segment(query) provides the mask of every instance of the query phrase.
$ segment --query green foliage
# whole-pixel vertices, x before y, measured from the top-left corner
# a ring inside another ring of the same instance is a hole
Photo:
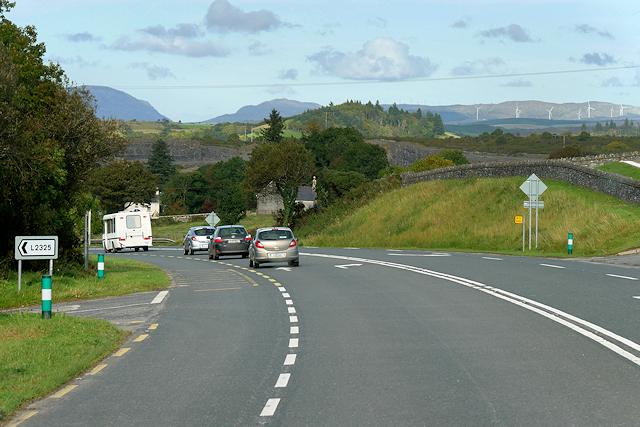
[[[617,141],[614,141],[606,145],[605,150],[608,153],[620,153],[630,151],[628,145]]]
[[[388,166],[386,152],[382,147],[365,142],[361,133],[354,128],[330,128],[323,132],[319,132],[304,138],[305,145],[314,155],[316,159],[316,165],[317,169],[328,168],[344,172],[353,171],[363,174],[370,179],[376,179],[380,171]]]
[[[572,146],[568,146],[552,153],[548,157],[549,159],[570,158],[576,157],[580,157],[583,155],[580,149],[576,147]]]
[[[438,157],[452,161],[456,165],[461,165],[470,163],[466,157],[461,150],[445,150],[437,154]]]
[[[115,160],[98,169],[91,172],[88,181],[89,190],[99,198],[102,211],[106,214],[120,211],[125,208],[126,203],[135,203],[148,204],[155,196],[159,179],[148,170],[138,161],[132,162],[124,160]]]
[[[437,155],[431,155],[431,156],[418,160],[408,167],[408,170],[412,172],[419,172],[441,168],[455,166],[455,163],[449,159],[443,158]]]
[[[310,182],[314,169],[315,160],[313,153],[306,149],[302,143],[292,138],[288,138],[279,143],[266,143],[257,147],[252,151],[251,158],[248,163],[245,178],[245,187],[248,192],[257,194],[272,182],[275,186],[276,191],[282,198],[284,207],[283,224],[288,224],[292,219],[299,186]]]
[[[324,183],[328,186],[332,200],[340,198],[347,192],[353,188],[358,187],[368,181],[368,179],[364,174],[354,171],[347,171],[347,172],[325,169],[322,175]]]
[[[173,164],[173,158],[166,143],[163,139],[158,139],[152,144],[151,153],[147,161],[147,166],[151,173],[159,177],[161,183],[165,183],[169,181],[171,177],[176,172],[176,168]]]
[[[0,21],[0,131],[0,179],[3,184],[0,188],[0,213],[5,225],[0,232],[0,259],[12,259],[15,235],[57,235],[59,239],[60,257],[77,260],[79,239],[75,222],[77,206],[85,191],[84,185],[88,172],[125,150],[126,142],[119,131],[121,124],[111,120],[103,121],[95,117],[95,101],[89,92],[81,88],[70,87],[61,69],[56,65],[43,65],[45,46],[36,42],[36,30],[30,26],[19,28],[5,18]],[[5,1],[1,5],[3,15],[13,6]]]
[[[268,119],[263,119],[268,126],[262,129],[260,135],[263,141],[267,143],[281,143],[284,137],[283,135],[285,127],[284,119],[280,115],[277,110],[273,109],[272,110]]]

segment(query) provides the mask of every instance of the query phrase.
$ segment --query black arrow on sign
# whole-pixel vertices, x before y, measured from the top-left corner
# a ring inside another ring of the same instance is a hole
[[[28,242],[26,240],[20,249],[21,249],[21,253],[24,257],[25,256],[27,255],[26,251],[26,247]]]

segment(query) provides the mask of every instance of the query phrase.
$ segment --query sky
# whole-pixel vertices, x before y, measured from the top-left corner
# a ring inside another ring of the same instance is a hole
[[[329,105],[350,101],[431,105],[480,104],[533,100],[556,103],[597,101],[640,106],[640,5],[639,1],[509,0],[307,0],[303,1],[197,0],[166,1],[162,0],[15,0],[16,6],[4,16],[19,26],[33,25],[46,48],[45,60],[59,64],[73,84],[108,86],[146,101],[173,121],[197,122],[236,112],[239,108],[279,98]]]

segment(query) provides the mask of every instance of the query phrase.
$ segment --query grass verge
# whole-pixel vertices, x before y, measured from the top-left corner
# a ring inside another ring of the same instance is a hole
[[[514,223],[515,217],[529,213],[523,207],[523,201],[528,199],[519,188],[525,178],[475,179],[428,182],[413,185],[381,194],[355,209],[327,212],[324,218],[311,221],[297,233],[303,245],[336,247],[355,246],[362,247],[485,252],[511,254],[522,254],[522,225]],[[525,254],[541,256],[567,256],[567,237],[572,232],[574,241],[572,257],[608,255],[639,246],[640,240],[640,208],[611,197],[556,180],[544,180],[549,189],[540,197],[546,206],[538,212],[539,226],[538,248],[529,252],[527,242]],[[535,240],[535,218],[533,218],[534,236]]]
[[[47,320],[42,320],[41,315],[19,312],[0,314],[0,422],[4,421],[23,404],[42,397],[91,368],[97,363],[115,350],[128,334],[105,321],[94,319],[77,318],[58,314]]]
[[[97,256],[90,256],[90,270],[56,270],[54,265],[54,272],[52,280],[53,303],[121,295],[136,292],[148,291],[166,287],[170,284],[170,280],[163,271],[154,266],[131,259],[111,257],[105,257],[105,274],[103,279],[98,279],[96,270]],[[49,272],[24,272],[22,278],[22,291],[18,293],[18,280],[16,271],[11,271],[7,278],[0,280],[0,309],[27,307],[41,304],[41,289],[42,275]]]
[[[50,319],[44,320],[37,314],[16,311],[0,313],[0,423],[8,419],[14,411],[24,404],[43,397],[94,366],[101,360],[116,350],[129,333],[118,329],[107,321],[74,317],[57,313]],[[97,256],[90,256],[91,267],[88,271],[80,270],[55,270],[53,277],[53,303],[119,295],[162,288],[169,285],[170,281],[166,274],[156,267],[135,260],[105,256],[105,277],[99,281],[95,267]],[[11,272],[8,277],[0,281],[0,308],[18,308],[41,304],[41,276],[49,272],[24,272],[21,293],[17,289],[17,272]]]

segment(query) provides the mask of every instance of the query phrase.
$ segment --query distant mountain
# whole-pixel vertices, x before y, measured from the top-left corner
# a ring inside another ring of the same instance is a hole
[[[518,109],[518,119],[544,119],[549,120],[549,110],[551,110],[551,121],[562,120],[576,120],[590,122],[609,120],[624,121],[625,117],[636,119],[640,113],[640,107],[624,104],[622,110],[620,104],[605,102],[594,101],[579,103],[568,103],[558,104],[546,102],[528,100],[530,101],[510,101],[497,104],[460,105],[436,106],[405,104],[400,104],[396,106],[406,111],[415,111],[419,108],[424,112],[429,111],[440,114],[445,123],[458,124],[509,118],[516,118],[516,109]],[[588,113],[589,103],[592,110]],[[385,105],[385,109],[389,108]]]
[[[236,113],[222,115],[202,122],[214,124],[218,123],[253,122],[257,122],[269,117],[272,109],[276,109],[282,117],[291,117],[302,113],[308,110],[320,108],[320,104],[308,102],[301,102],[282,98],[264,102],[258,105],[245,106],[239,109]]]
[[[85,86],[93,95],[96,99],[97,105],[97,109],[96,113],[97,117],[111,117],[123,120],[154,121],[165,119],[166,117],[159,113],[151,104],[146,101],[140,100],[124,92],[103,86]]]

